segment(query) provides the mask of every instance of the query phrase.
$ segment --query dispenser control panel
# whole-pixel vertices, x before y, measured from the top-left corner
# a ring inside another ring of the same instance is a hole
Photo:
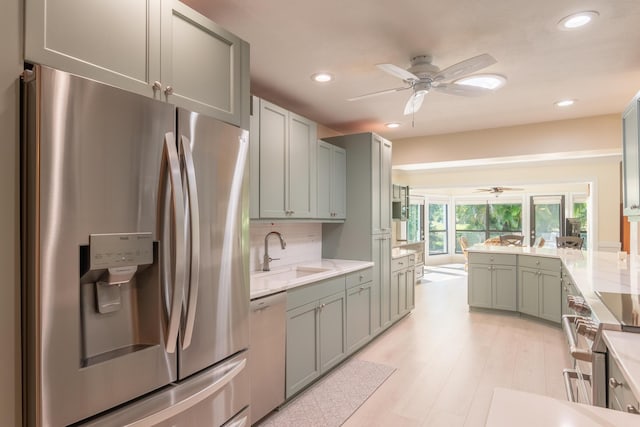
[[[112,234],[90,234],[90,269],[94,270],[126,266],[153,264],[153,239],[151,233],[116,233]]]

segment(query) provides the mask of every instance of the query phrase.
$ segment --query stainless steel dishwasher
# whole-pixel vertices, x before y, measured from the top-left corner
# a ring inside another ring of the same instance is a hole
[[[286,334],[286,292],[281,292],[251,301],[251,333],[249,365],[251,380],[251,423],[255,423],[285,401],[285,356]]]

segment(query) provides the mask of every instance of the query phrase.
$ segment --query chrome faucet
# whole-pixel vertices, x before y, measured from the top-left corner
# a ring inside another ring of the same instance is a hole
[[[265,237],[265,249],[263,261],[263,271],[270,271],[269,263],[273,260],[277,260],[279,259],[274,259],[269,256],[268,251],[268,239],[270,235],[277,235],[280,241],[281,248],[284,250],[286,246],[286,243],[280,233],[276,231],[270,231]]]

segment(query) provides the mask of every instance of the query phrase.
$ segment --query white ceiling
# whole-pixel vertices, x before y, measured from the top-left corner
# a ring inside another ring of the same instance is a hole
[[[640,88],[640,0],[341,0],[310,1],[300,0],[182,0],[250,43],[252,92],[340,132],[375,131],[390,139],[506,126],[622,112],[626,104]],[[495,93],[479,98],[468,98],[432,92],[427,95],[421,110],[414,116],[415,126],[411,126],[411,117],[402,114],[409,91],[399,92],[351,102],[347,98],[371,92],[402,86],[402,82],[378,69],[374,64],[390,62],[407,69],[411,57],[422,54],[432,54],[434,64],[442,68],[482,53],[490,53],[498,62],[482,71],[502,74],[508,78],[507,85]],[[556,24],[562,17],[583,10],[597,10],[600,15],[590,26],[571,32],[558,30]],[[317,84],[309,76],[318,71],[329,71],[337,77],[331,84]],[[574,107],[560,110],[552,104],[563,98],[578,99]],[[402,122],[402,126],[394,131],[381,126],[392,121]]]

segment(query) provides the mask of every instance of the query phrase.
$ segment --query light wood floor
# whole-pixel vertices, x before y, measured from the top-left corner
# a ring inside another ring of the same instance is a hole
[[[466,277],[420,284],[416,288],[416,307],[414,311],[358,353],[354,357],[395,367],[396,371],[351,417],[343,426],[484,426],[494,387],[505,387],[565,399],[561,369],[570,366],[566,345],[560,327],[517,316],[475,311],[470,312],[466,303]]]

